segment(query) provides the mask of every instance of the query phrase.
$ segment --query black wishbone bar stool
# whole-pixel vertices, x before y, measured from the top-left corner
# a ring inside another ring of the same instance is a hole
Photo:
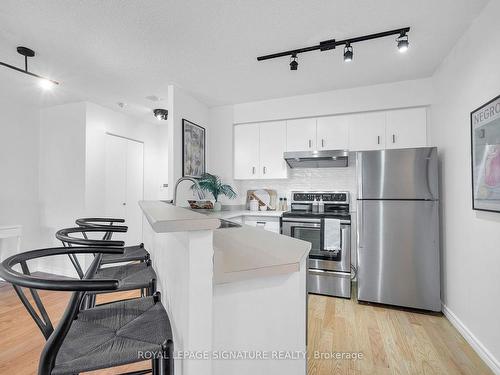
[[[132,246],[126,246],[124,253],[120,255],[110,254],[103,254],[101,265],[125,262],[138,261],[144,262],[150,259],[150,254],[144,249],[144,245],[142,242],[141,244]],[[89,227],[100,228],[112,226],[116,223],[124,223],[125,219],[113,218],[81,218],[76,220],[76,224],[81,227]],[[104,239],[111,239],[113,233],[109,231]]]
[[[28,251],[7,258],[0,265],[0,277],[12,284],[21,301],[45,337],[46,343],[41,354],[38,367],[38,375],[71,375],[143,361],[152,356],[152,369],[125,373],[130,375],[134,374],[173,375],[173,343],[171,325],[167,314],[160,301],[159,293],[146,297],[110,303],[83,310],[79,310],[85,294],[119,289],[119,281],[111,279],[92,279],[98,268],[103,254],[117,254],[123,252],[123,248],[60,247]],[[82,278],[73,280],[36,276],[31,275],[28,266],[28,261],[39,258],[65,254],[92,254],[96,255]],[[73,292],[63,315],[55,328],[52,324],[37,290]],[[34,306],[23,292],[22,287],[29,289],[34,301]],[[19,265],[22,273],[12,268]]]
[[[93,278],[98,279],[117,279],[119,283],[118,287],[115,291],[141,290],[141,295],[152,295],[156,290],[156,283],[157,277],[150,260],[145,262],[125,264],[103,268],[99,266]],[[125,232],[128,228],[124,226],[103,226],[101,227],[79,227],[62,229],[56,232],[56,238],[60,240],[64,245],[70,248],[74,245],[93,247],[102,247],[106,248],[119,246],[123,250],[123,241],[112,240],[108,239],[90,239],[88,234],[95,234]],[[83,278],[83,272],[80,264],[75,256],[69,256],[80,278]],[[107,293],[104,291],[98,291],[89,294]],[[96,303],[94,298],[91,305]],[[76,235],[82,235],[78,238]],[[106,234],[103,238],[107,238]]]

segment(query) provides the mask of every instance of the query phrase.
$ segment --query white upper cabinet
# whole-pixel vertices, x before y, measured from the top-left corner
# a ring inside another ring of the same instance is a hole
[[[316,118],[311,118],[309,119],[298,119],[290,120],[286,121],[286,151],[308,151],[316,149]]]
[[[275,179],[287,177],[287,170],[286,163],[283,157],[286,147],[286,121],[278,121],[259,124],[252,124],[238,125],[234,126],[234,179]]]
[[[260,124],[260,161],[259,176],[266,179],[277,178],[287,178],[287,169],[283,154],[286,149],[286,121],[279,121]]]
[[[316,142],[318,150],[345,150],[349,148],[348,120],[349,116],[333,116],[329,117],[317,118],[317,131]]]
[[[259,124],[247,124],[234,126],[234,179],[254,179],[259,177],[259,155],[260,129]]]
[[[386,141],[386,112],[375,112],[371,113],[361,113],[348,116],[349,136],[349,150],[353,151],[376,150],[385,149]]]
[[[413,108],[411,109],[406,109],[390,111],[387,112],[386,141],[386,148],[402,148],[423,147],[427,145],[427,115],[426,108]]]

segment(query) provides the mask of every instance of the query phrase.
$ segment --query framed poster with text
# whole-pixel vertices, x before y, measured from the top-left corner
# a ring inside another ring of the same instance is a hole
[[[471,141],[472,195],[473,209],[487,211],[500,212],[500,95],[494,99],[485,104],[471,113]]]

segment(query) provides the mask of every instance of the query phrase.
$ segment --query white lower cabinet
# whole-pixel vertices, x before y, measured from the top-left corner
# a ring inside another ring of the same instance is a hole
[[[286,145],[286,121],[278,121],[259,124],[247,124],[234,126],[234,179],[278,179],[287,177],[287,170],[286,163],[283,157]]]
[[[244,224],[261,228],[269,231],[274,232],[280,234],[279,217],[259,216],[245,216],[243,222]]]

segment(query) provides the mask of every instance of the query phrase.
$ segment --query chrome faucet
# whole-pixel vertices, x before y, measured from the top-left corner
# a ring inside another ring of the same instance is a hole
[[[188,180],[194,183],[195,189],[194,189],[196,192],[199,200],[202,200],[206,198],[205,195],[198,182],[195,178],[189,177],[180,177],[175,184],[174,188],[173,199],[172,204],[175,205],[177,204],[177,192],[178,186],[180,182]]]

